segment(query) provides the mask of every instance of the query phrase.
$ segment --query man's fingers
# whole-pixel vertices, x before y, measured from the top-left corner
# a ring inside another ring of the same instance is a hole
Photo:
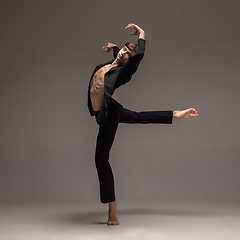
[[[138,35],[138,31],[136,29],[136,31],[131,33],[131,35]]]
[[[135,29],[136,31],[137,27],[133,26],[128,26],[124,29]]]
[[[132,32],[131,35],[139,35],[140,34],[140,30],[142,30],[135,24],[131,24],[133,23],[129,24],[128,24],[125,29],[134,29],[135,31],[136,32]]]
[[[106,52],[110,52],[111,50],[111,48],[107,47],[103,47],[103,48]]]
[[[107,52],[108,52],[112,49],[108,47],[109,43],[105,43],[107,44],[104,44],[102,48]]]
[[[135,27],[134,24],[128,24],[125,29],[134,28]]]
[[[139,27],[135,24],[131,23],[127,25],[125,29],[133,28],[134,29],[138,29]]]

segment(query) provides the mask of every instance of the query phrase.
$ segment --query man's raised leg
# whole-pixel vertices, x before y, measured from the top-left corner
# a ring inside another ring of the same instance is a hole
[[[123,108],[120,114],[120,117],[119,122],[122,123],[128,123],[132,124],[137,123],[143,124],[154,123],[171,124],[172,123],[173,115],[173,111],[144,111],[140,112],[132,111],[128,109]]]
[[[169,111],[146,111],[138,112],[123,108],[123,109],[120,114],[120,117],[119,122],[122,123],[126,123],[133,124],[137,123],[144,124],[153,123],[172,124],[173,117],[174,118],[180,119],[187,118],[194,118],[198,116],[197,112],[194,108],[190,108],[185,110],[179,111],[181,110]]]

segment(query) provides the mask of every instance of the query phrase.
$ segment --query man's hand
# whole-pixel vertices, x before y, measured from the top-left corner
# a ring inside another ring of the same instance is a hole
[[[104,44],[103,48],[106,52],[110,52],[113,48],[114,46],[118,46],[116,45],[111,43],[108,43]]]
[[[135,24],[131,23],[127,25],[125,29],[134,29],[135,31],[136,32],[132,32],[131,35],[139,35],[139,38],[141,38],[145,39],[145,33],[143,29],[142,29],[138,26]]]

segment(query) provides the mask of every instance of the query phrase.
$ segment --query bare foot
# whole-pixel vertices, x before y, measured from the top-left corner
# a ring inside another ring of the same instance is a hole
[[[109,208],[108,215],[109,213],[107,224],[109,226],[113,225],[114,226],[119,225],[118,219],[117,216],[117,205],[115,200],[114,202],[112,202],[108,203]]]
[[[198,116],[197,112],[194,108],[190,108],[185,110],[179,111],[180,110],[173,111],[173,117],[180,119],[185,118],[194,118]]]

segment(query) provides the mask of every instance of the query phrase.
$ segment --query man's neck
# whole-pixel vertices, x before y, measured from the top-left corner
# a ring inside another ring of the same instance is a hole
[[[119,62],[117,58],[116,58],[111,65],[111,67],[115,67],[122,66]]]

